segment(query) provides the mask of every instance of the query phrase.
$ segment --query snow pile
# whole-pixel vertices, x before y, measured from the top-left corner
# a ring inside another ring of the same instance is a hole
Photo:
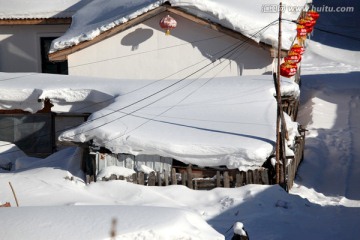
[[[98,182],[86,185],[81,178],[71,176],[67,168],[65,152],[60,153],[55,157],[64,164],[48,168],[48,161],[38,162],[36,167],[22,160],[29,168],[0,173],[0,202],[10,202],[12,206],[16,206],[8,181],[14,186],[21,208],[2,208],[0,212],[1,226],[0,239],[109,239],[113,231],[116,239],[171,239],[231,239],[234,231],[240,234],[245,228],[250,239],[353,239],[360,235],[359,221],[360,211],[359,181],[360,157],[359,147],[360,141],[359,123],[360,91],[358,58],[352,58],[348,53],[332,46],[339,53],[331,58],[326,47],[320,44],[316,51],[308,48],[303,60],[302,93],[302,104],[299,115],[299,121],[307,126],[308,132],[305,150],[305,157],[298,173],[295,186],[289,194],[278,186],[249,185],[234,189],[217,188],[210,191],[194,191],[183,186],[147,187],[120,181]],[[359,46],[358,41],[341,41],[344,46]],[[130,92],[137,88],[133,85],[124,85],[122,91]],[[38,83],[22,81],[21,85],[34,84],[34,88],[40,89]],[[13,156],[12,145],[6,145],[5,151],[11,149],[7,153]],[[330,39],[332,35],[325,34],[319,39]],[[346,26],[348,23],[337,20],[339,25]],[[2,85],[11,86],[8,81],[2,81]],[[343,57],[344,61],[338,61],[338,57]],[[114,93],[108,88],[107,94]],[[215,102],[222,99],[217,97]],[[355,55],[360,53],[352,51]]]
[[[16,159],[27,156],[26,155],[23,151],[22,151],[14,144],[8,142],[0,141],[0,170],[1,172],[1,168],[10,169],[12,169],[12,167],[15,163]]]
[[[49,74],[27,73],[0,73],[0,81],[2,82],[0,92],[0,109],[19,109],[34,113],[40,110],[44,107],[44,99],[49,98],[54,106],[52,108],[52,112],[93,112],[100,109],[114,101],[114,97],[120,92],[115,89],[119,87],[116,80],[108,80],[106,86],[102,86],[100,91],[96,90],[100,84],[101,79],[97,79],[88,77],[80,77]],[[21,87],[16,82],[20,80],[27,80],[22,82]],[[92,87],[85,89],[84,86]],[[125,91],[128,88],[124,87]]]
[[[0,79],[4,90],[0,95],[0,107],[7,109],[17,108],[35,112],[44,106],[37,99],[49,98],[53,106],[51,111],[60,112],[93,112],[86,123],[61,135],[60,139],[64,141],[85,142],[92,140],[96,144],[107,148],[115,153],[120,153],[158,155],[201,166],[214,166],[225,165],[231,168],[247,169],[261,166],[268,156],[272,155],[275,138],[276,106],[272,76],[268,75],[211,79],[197,79],[157,81],[137,81],[114,79],[102,79],[41,74],[14,74],[0,73]],[[298,86],[290,79],[283,79],[282,83],[287,94],[296,96],[300,93]],[[14,89],[19,79],[26,79],[20,88]]]
[[[20,157],[16,158],[14,170],[16,171],[29,169],[34,168],[39,168],[44,166],[49,167],[65,169],[72,173],[73,175],[78,176],[82,176],[81,169],[82,148],[73,147],[69,147],[53,154],[44,159],[25,156]]]
[[[114,166],[108,166],[101,170],[97,175],[97,179],[100,180],[105,177],[106,178],[110,178],[112,174],[115,174],[118,178],[119,176],[128,177],[135,173],[136,172],[132,169],[129,169],[124,167]]]
[[[74,0],[51,0],[51,3],[47,0],[33,0],[29,1],[19,0],[13,0],[9,1],[5,0],[0,0],[1,9],[0,10],[0,19],[24,19],[28,18],[32,19],[39,18],[60,18],[71,17],[77,10],[86,5],[88,1]]]
[[[0,89],[0,99],[1,97],[0,108],[3,109],[21,109],[25,111],[34,112],[35,112],[43,108],[43,104],[39,101],[38,102],[39,97],[41,94],[41,90],[39,89],[11,89],[7,88],[5,89]]]
[[[87,239],[92,240],[107,239],[111,239],[111,232],[114,231],[115,236],[120,236],[116,239],[126,240],[155,239],[194,239],[221,240],[225,238],[212,228],[197,214],[191,211],[173,208],[132,206],[83,206],[71,207],[63,206],[61,207],[41,207],[11,208],[3,209],[0,215],[8,220],[2,223],[2,229],[6,229],[6,231],[1,231],[0,236],[3,239],[52,239],[56,240],[69,239]],[[27,222],[26,227],[23,224],[20,232],[17,224],[12,223]],[[81,216],[80,219],[74,216]],[[87,221],[89,225],[84,222],[82,221]],[[50,219],[49,216],[55,216]],[[111,223],[115,220],[115,224]],[[38,228],[42,228],[41,232]],[[173,223],[170,225],[166,223]]]
[[[209,0],[205,2],[198,0],[130,0],[123,1],[111,0],[94,0],[86,6],[79,10],[73,17],[73,21],[69,30],[61,37],[53,41],[50,51],[52,53],[78,44],[82,42],[91,40],[102,33],[135,18],[140,15],[154,9],[168,1],[172,6],[182,8],[198,16],[212,21],[239,32],[257,42],[263,42],[272,45],[277,45],[278,27],[277,21],[278,17],[278,8],[279,2],[274,0],[260,0],[248,2],[233,0]],[[283,2],[285,9],[283,18],[289,20],[283,22],[283,49],[289,49],[296,36],[296,24],[292,23],[291,20],[297,20],[300,13],[304,8],[308,0],[299,0],[295,1],[285,0]]]
[[[234,233],[240,236],[244,236],[247,237],[246,230],[245,232],[243,223],[239,222],[236,222],[234,225],[233,230],[234,228]]]
[[[59,139],[65,141],[85,142],[93,140],[94,144],[105,147],[115,153],[155,155],[174,158],[182,162],[195,164],[201,166],[216,166],[225,165],[229,168],[236,168],[245,169],[261,166],[266,158],[271,155],[275,139],[276,103],[273,93],[273,82],[271,76],[256,76],[258,77],[224,78],[209,80],[187,80],[172,89],[167,89],[153,97],[151,94],[173,83],[174,81],[158,82],[133,94],[122,96],[116,99],[116,102],[90,116],[87,122],[76,128],[63,133]],[[256,125],[256,128],[250,127]]]

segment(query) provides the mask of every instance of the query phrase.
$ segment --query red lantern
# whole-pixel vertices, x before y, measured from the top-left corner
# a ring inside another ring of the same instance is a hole
[[[312,17],[308,16],[306,16],[305,19],[306,23],[305,24],[305,28],[306,28],[308,33],[311,33],[312,32],[314,27],[316,23],[316,22]]]
[[[299,63],[301,60],[301,55],[298,53],[291,51],[287,54],[289,55],[284,58],[285,62],[295,63]]]
[[[305,19],[311,27],[315,26],[316,22],[316,20],[315,20],[310,16],[306,16]]]
[[[297,71],[297,65],[289,62],[285,62],[280,65],[280,75],[284,77],[288,77],[287,78],[291,77],[295,75]]]
[[[307,33],[307,32],[306,28],[302,25],[297,25],[297,37],[302,38],[302,37],[306,37]]]
[[[174,29],[177,25],[177,23],[175,19],[168,15],[166,16],[160,20],[159,25],[160,23],[161,28],[166,30],[166,35],[170,35],[170,30]]]
[[[294,44],[290,50],[290,51],[295,52],[301,55],[305,52],[304,46],[303,48],[302,46],[298,44]]]
[[[311,33],[313,30],[313,26],[314,26],[313,22],[309,21],[309,19],[300,19],[299,22],[299,24],[304,26],[307,32],[307,33]]]
[[[319,17],[319,13],[314,10],[311,10],[307,12],[307,15],[311,17],[312,17],[316,22]]]

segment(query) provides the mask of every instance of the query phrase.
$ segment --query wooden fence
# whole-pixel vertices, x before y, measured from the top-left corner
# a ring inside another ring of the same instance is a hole
[[[154,172],[147,174],[140,172],[135,173],[128,177],[118,176],[114,174],[107,178],[102,178],[103,181],[116,180],[125,180],[132,183],[148,186],[158,186],[179,185],[183,185],[196,190],[207,190],[219,187],[229,188],[240,187],[249,184],[254,184],[269,185],[274,184],[275,172],[271,164],[271,156],[268,161],[267,167],[260,167],[256,169],[245,171],[240,171],[236,169],[230,169],[224,168],[220,169],[208,168],[202,168],[190,165],[186,166],[174,166],[170,170],[166,170]],[[289,190],[293,185],[297,170],[300,163],[302,161],[305,143],[305,130],[300,127],[299,129],[300,135],[296,138],[294,150],[294,156],[287,157],[286,167],[281,167],[282,171],[281,176],[282,181],[281,185],[285,187]]]
[[[161,173],[159,172],[152,172],[149,174],[145,174],[142,172],[138,172],[128,177],[112,175],[108,178],[103,177],[102,181],[115,180],[125,180],[137,184],[151,186],[183,185],[196,190],[208,190],[217,187],[231,188],[234,187],[240,187],[247,184],[256,184],[269,185],[269,180],[268,171],[266,168],[244,171],[233,170],[221,171],[214,171],[214,177],[210,178],[195,177],[199,173],[193,173],[193,169],[190,164],[184,172],[180,169],[172,168],[171,174],[165,171]]]
[[[292,188],[296,175],[298,168],[303,158],[304,149],[305,145],[305,131],[301,126],[299,130],[301,134],[301,136],[297,137],[295,141],[294,156],[287,161],[289,161],[286,170],[287,179],[286,182],[288,191]]]
[[[162,172],[151,172],[149,175],[142,172],[138,172],[126,177],[113,174],[108,178],[102,178],[103,181],[116,180],[125,180],[132,183],[141,185],[152,186],[183,185],[196,190],[209,190],[218,187],[230,188],[239,187],[249,184],[256,184],[267,185],[274,184],[274,171],[264,167],[261,167],[257,169],[245,171],[226,169],[220,169],[199,168],[195,166],[188,165],[187,167],[172,167],[170,172],[165,170]],[[295,145],[294,156],[288,157],[287,167],[285,168],[286,174],[285,185],[288,190],[292,188],[298,167],[303,157],[303,154],[305,142],[305,135],[303,130],[301,136],[297,137]]]

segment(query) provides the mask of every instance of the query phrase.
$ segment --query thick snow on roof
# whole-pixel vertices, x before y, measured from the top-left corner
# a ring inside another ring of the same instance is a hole
[[[89,2],[84,0],[33,0],[0,0],[0,19],[22,19],[31,18],[29,19],[38,18],[59,18],[70,17],[79,9]]]
[[[196,79],[156,81],[137,81],[113,79],[102,79],[55,75],[17,73],[19,74],[1,73],[0,79],[2,83],[0,94],[0,108],[5,109],[19,108],[34,112],[42,108],[43,103],[36,100],[49,98],[54,106],[52,111],[94,112],[86,123],[61,135],[60,139],[64,141],[86,142],[92,140],[99,146],[103,146],[116,153],[147,154],[174,158],[178,160],[203,166],[214,166],[225,165],[231,168],[248,168],[262,165],[264,161],[272,152],[275,139],[276,105],[274,94],[273,80],[271,75],[206,79]],[[295,95],[299,92],[298,85],[289,79],[283,79],[283,92],[291,93]],[[298,130],[295,124],[292,128],[291,132]]]
[[[53,41],[50,53],[76,45],[81,42],[91,40],[105,31],[109,30],[157,7],[166,2],[170,2],[172,6],[182,8],[198,16],[212,21],[239,32],[252,39],[258,42],[264,42],[271,45],[277,44],[278,26],[276,22],[279,16],[278,9],[279,1],[271,0],[242,1],[234,0],[168,0],[126,0],[122,1],[114,0],[95,0],[77,12],[73,17],[73,23],[68,31],[61,37]],[[283,18],[289,20],[296,20],[306,4],[310,0],[283,0],[285,8]],[[283,49],[289,49],[296,35],[296,25],[288,21],[283,21]],[[262,30],[266,26],[271,25],[269,28]]]

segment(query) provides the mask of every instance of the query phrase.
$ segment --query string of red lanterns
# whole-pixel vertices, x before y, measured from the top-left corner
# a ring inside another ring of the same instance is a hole
[[[300,56],[304,53],[305,49],[302,45],[304,45],[304,42],[308,34],[310,34],[313,30],[317,20],[320,16],[319,13],[313,10],[311,10],[306,13],[305,17],[299,20],[296,30],[297,30],[297,38],[299,43],[295,43],[291,48],[288,53],[288,55],[284,58],[284,62],[280,66],[280,74],[281,76],[289,78],[296,75],[298,69],[298,65],[301,61],[302,57]]]

